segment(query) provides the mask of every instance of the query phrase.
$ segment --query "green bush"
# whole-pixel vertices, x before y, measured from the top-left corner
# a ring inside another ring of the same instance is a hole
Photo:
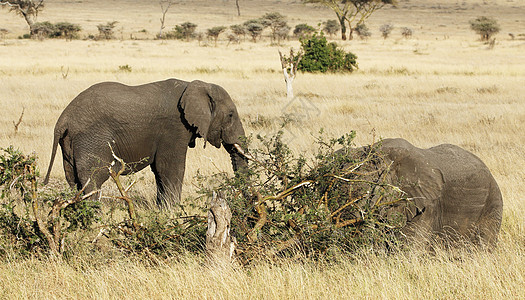
[[[365,23],[359,23],[355,28],[355,30],[360,39],[366,39],[370,37],[371,35],[371,33],[369,29],[366,25]]]
[[[388,37],[391,33],[394,28],[395,27],[391,24],[382,24],[379,29],[384,39],[388,38]]]
[[[315,34],[310,38],[306,38],[300,40],[304,55],[299,64],[298,69],[307,72],[320,72],[324,73],[329,72],[352,72],[353,70],[358,68],[357,60],[357,56],[350,52],[346,52],[337,46],[335,42],[328,43],[323,34]]]
[[[62,37],[66,39],[66,40],[70,40],[78,38],[78,34],[81,30],[81,26],[80,25],[67,22],[60,22],[55,24],[55,31],[53,35],[57,37]]]
[[[399,245],[399,231],[406,222],[401,212],[409,203],[398,188],[389,181],[389,165],[384,160],[379,147],[354,148],[354,132],[338,138],[326,139],[321,131],[317,140],[317,148],[312,158],[294,154],[283,140],[283,131],[271,136],[257,136],[258,147],[251,147],[249,138],[243,147],[250,148],[249,155],[252,161],[248,169],[233,176],[223,172],[205,176],[197,174],[194,183],[201,188],[199,196],[183,200],[168,213],[155,211],[135,211],[132,198],[127,194],[128,188],[124,187],[114,170],[109,174],[119,187],[121,196],[112,198],[110,208],[101,213],[101,203],[82,198],[80,192],[70,190],[38,192],[36,159],[34,155],[27,156],[10,147],[0,159],[0,258],[43,254],[49,252],[67,258],[87,249],[93,250],[93,236],[104,236],[109,247],[103,255],[114,253],[137,256],[152,262],[175,257],[187,251],[202,256],[205,251],[205,236],[207,225],[205,197],[216,191],[229,203],[232,212],[231,229],[238,242],[236,255],[243,265],[258,259],[296,258],[330,259],[342,253],[350,253],[364,247],[368,250],[381,251]]]
[[[398,244],[398,231],[406,222],[399,212],[407,203],[399,189],[387,182],[388,166],[378,149],[372,147],[364,151],[353,148],[354,132],[335,139],[325,139],[321,130],[317,143],[318,147],[314,157],[309,159],[301,155],[296,156],[282,140],[283,131],[271,137],[256,136],[261,147],[249,150],[253,161],[247,172],[232,177],[224,173],[196,177],[197,181],[202,188],[201,193],[209,196],[214,191],[218,191],[228,202],[232,211],[231,229],[238,243],[240,261],[244,264],[260,258],[297,257],[321,259],[329,259],[341,253],[350,253],[362,247],[378,250]]]
[[[338,21],[334,20],[328,20],[324,22],[323,23],[323,31],[331,37],[335,34],[340,30],[340,25]]]
[[[55,25],[47,21],[43,22],[40,22],[34,23],[31,29],[32,34],[36,36],[40,39],[43,39],[47,37],[52,37],[53,35],[56,31]]]
[[[195,32],[198,25],[190,22],[185,22],[178,25],[176,25],[174,29],[170,32],[168,32],[165,36],[165,38],[170,39],[183,39],[187,41],[195,37]]]
[[[296,25],[293,31],[293,35],[299,38],[309,37],[314,33],[316,32],[315,28],[307,24],[303,23]]]
[[[112,22],[108,22],[105,24],[99,24],[98,23],[97,28],[99,32],[99,38],[109,40],[114,38],[114,28],[115,28],[118,21],[110,21]]]
[[[124,207],[119,199],[126,197],[115,198],[109,213],[101,214],[101,205],[97,200],[83,199],[80,192],[68,189],[46,189],[45,193],[38,190],[38,173],[35,155],[26,155],[12,147],[3,150],[4,154],[0,156],[0,259],[11,257],[41,256],[50,253],[54,256],[66,258],[72,256],[79,251],[90,249],[94,243],[92,237],[97,234],[105,236],[118,250],[131,255],[143,254],[150,258],[173,256],[188,251],[199,253],[204,250],[206,226],[205,207],[200,210],[192,204],[174,211],[175,218],[155,211],[137,214],[135,220],[123,218],[121,211],[128,211],[130,207]],[[188,216],[184,211],[189,208],[202,214]],[[93,224],[97,224],[97,232],[94,228]]]
[[[78,32],[82,31],[80,25],[67,22],[60,22],[53,24],[47,21],[41,22],[35,23],[32,27],[32,33],[41,39],[48,38],[64,38],[68,40],[72,40],[73,39],[78,38]]]
[[[11,146],[3,150],[4,154],[0,156],[0,185],[1,189],[0,202],[0,249],[9,249],[11,253],[23,256],[51,252],[58,255],[68,250],[71,243],[69,234],[79,230],[87,230],[92,224],[98,220],[99,202],[80,199],[76,193],[70,190],[58,191],[51,191],[43,194],[38,192],[38,171],[36,167],[36,156],[23,154]]]

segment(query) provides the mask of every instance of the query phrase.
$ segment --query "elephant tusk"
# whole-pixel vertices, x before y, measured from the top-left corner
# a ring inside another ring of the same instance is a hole
[[[246,158],[246,159],[251,160],[255,162],[258,162],[254,157],[244,151],[239,144],[233,144],[234,147],[239,153],[240,154]]]
[[[244,151],[240,146],[239,144],[233,144],[234,148],[243,156],[249,159],[250,159]]]

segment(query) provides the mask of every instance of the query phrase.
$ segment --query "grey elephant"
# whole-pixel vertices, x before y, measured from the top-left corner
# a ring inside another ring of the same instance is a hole
[[[113,161],[115,169],[121,166],[115,161],[111,149],[129,165],[125,173],[138,171],[149,165],[155,176],[157,187],[157,205],[161,205],[179,200],[184,176],[187,148],[195,146],[195,139],[200,137],[219,149],[223,145],[230,155],[234,172],[247,168],[247,161],[237,150],[244,132],[236,107],[227,92],[220,86],[200,81],[187,82],[175,79],[164,80],[137,86],[129,86],[114,82],[105,82],[94,85],[82,92],[64,109],[55,126],[52,153],[44,184],[48,182],[58,145],[61,146],[66,180],[71,187],[85,188],[85,194],[98,189],[109,177],[108,167]]]
[[[384,157],[387,164],[391,163],[389,175],[394,182],[399,184],[402,189],[412,201],[402,209],[407,222],[402,232],[413,238],[428,241],[437,237],[441,240],[456,243],[459,237],[491,247],[495,245],[501,224],[503,203],[501,193],[497,183],[486,165],[475,155],[457,146],[449,144],[443,144],[427,149],[421,149],[414,146],[404,139],[396,139],[386,139],[380,142],[380,150]]]

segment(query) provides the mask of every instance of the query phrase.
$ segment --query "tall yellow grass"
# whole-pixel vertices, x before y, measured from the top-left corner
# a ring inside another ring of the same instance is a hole
[[[314,137],[321,128],[334,137],[356,129],[358,145],[368,144],[382,137],[404,137],[421,148],[443,143],[457,144],[479,156],[492,171],[501,188],[505,201],[500,245],[494,253],[440,252],[433,256],[420,252],[387,256],[364,254],[336,264],[285,263],[278,266],[259,264],[244,270],[210,271],[191,255],[155,267],[147,266],[133,259],[114,260],[102,265],[91,266],[89,258],[79,257],[77,263],[29,260],[0,262],[0,298],[217,298],[221,299],[268,298],[413,298],[503,298],[517,299],[525,296],[525,227],[525,168],[525,41],[507,39],[506,32],[519,33],[525,11],[525,4],[518,1],[465,1],[461,4],[448,0],[435,4],[414,0],[400,3],[399,8],[380,11],[370,19],[369,25],[374,35],[367,41],[355,40],[341,45],[357,54],[360,69],[355,74],[299,74],[293,87],[298,97],[292,106],[310,115],[298,117],[287,127],[285,134],[293,151],[311,153]],[[270,46],[268,40],[227,45],[222,40],[217,47],[199,47],[198,42],[127,40],[130,34],[146,28],[150,38],[156,33],[160,9],[155,2],[105,1],[60,2],[50,0],[40,19],[55,22],[65,20],[81,24],[87,32],[95,33],[97,24],[117,19],[125,40],[107,41],[19,40],[14,38],[26,30],[21,19],[0,9],[0,15],[12,32],[0,47],[0,147],[15,145],[25,152],[37,151],[41,170],[47,169],[51,148],[53,127],[63,108],[80,92],[96,82],[109,81],[137,84],[173,77],[188,80],[199,79],[222,85],[234,98],[248,134],[270,134],[278,130],[281,115],[292,112],[287,98],[276,49],[298,48],[298,41],[289,41],[280,47]],[[168,18],[171,27],[186,20],[198,23],[201,30],[216,25],[230,25],[276,10],[288,15],[291,24],[307,22],[312,25],[332,17],[333,12],[288,1],[240,1],[244,14],[236,18],[233,1],[193,1],[173,8]],[[192,179],[198,168],[205,173],[231,169],[227,153],[199,143],[188,155],[184,195],[195,193]],[[488,50],[468,28],[468,20],[483,14],[494,15],[504,27],[493,50]],[[414,38],[405,41],[397,31],[385,41],[376,29],[385,22],[415,28]],[[147,170],[134,176],[144,177],[135,188],[136,193],[151,201],[155,194],[154,180]],[[51,175],[56,182],[65,182],[59,158]],[[13,126],[24,108],[24,115],[16,135]],[[132,72],[118,71],[122,65],[130,65]],[[66,79],[61,74],[69,69]]]

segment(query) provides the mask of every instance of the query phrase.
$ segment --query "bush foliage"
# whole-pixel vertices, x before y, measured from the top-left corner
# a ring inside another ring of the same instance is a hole
[[[53,24],[47,21],[44,22],[39,22],[34,24],[32,30],[35,35],[40,39],[49,38],[65,38],[66,40],[70,40],[78,38],[78,33],[82,30],[80,25],[67,22],[60,22]]]
[[[198,25],[190,22],[185,22],[175,26],[172,31],[168,32],[165,36],[165,38],[170,39],[183,39],[187,41],[195,37],[195,32]]]
[[[489,39],[500,31],[500,25],[498,24],[496,19],[490,17],[482,16],[470,21],[469,21],[471,29],[480,35],[480,39],[483,41],[489,41]]]
[[[315,28],[305,23],[301,23],[296,25],[293,31],[293,35],[299,38],[309,37],[314,33],[316,32]]]
[[[335,139],[325,139],[322,130],[317,141],[317,149],[312,158],[294,155],[282,138],[281,132],[269,137],[256,136],[259,147],[251,147],[249,138],[243,147],[250,148],[248,155],[252,161],[248,169],[233,176],[222,172],[207,176],[197,175],[194,182],[200,189],[197,196],[185,200],[174,207],[169,213],[150,210],[136,212],[131,198],[119,178],[120,173],[109,172],[122,195],[110,198],[109,210],[79,192],[68,190],[49,190],[44,193],[37,190],[38,171],[35,166],[36,156],[26,156],[12,147],[4,150],[6,154],[0,157],[0,183],[2,193],[0,199],[0,257],[11,255],[39,255],[49,253],[55,256],[67,257],[92,246],[103,235],[120,254],[136,255],[153,260],[174,257],[186,252],[202,255],[205,251],[205,236],[207,224],[205,199],[216,191],[229,203],[232,213],[231,230],[238,242],[236,255],[243,265],[259,259],[294,258],[328,259],[332,256],[354,251],[362,247],[369,249],[382,249],[396,245],[398,233],[406,221],[398,211],[408,204],[401,191],[388,181],[388,167],[377,147],[354,149],[354,132]]]
[[[403,206],[406,202],[400,190],[387,182],[388,167],[377,149],[371,148],[365,151],[353,148],[354,132],[336,139],[325,140],[321,131],[317,143],[318,147],[313,159],[308,159],[301,155],[295,156],[282,139],[282,131],[270,137],[256,136],[262,148],[251,150],[253,163],[247,173],[233,177],[220,173],[209,177],[199,176],[199,184],[202,194],[209,195],[216,189],[229,202],[232,210],[232,230],[238,242],[238,254],[242,263],[248,263],[255,259],[272,259],[276,257],[326,258],[365,247],[372,249],[384,249],[385,245],[391,246],[397,243],[397,233],[404,223],[402,216],[394,212],[394,207]]]
[[[315,34],[310,38],[305,38],[300,40],[304,55],[297,69],[307,72],[351,72],[358,68],[357,60],[357,56],[350,52],[345,52],[344,49],[339,48],[335,42],[328,43],[323,34]]]
[[[372,35],[369,29],[366,25],[365,23],[359,23],[355,28],[355,30],[360,39],[366,39],[370,37]]]
[[[388,38],[388,37],[391,33],[394,28],[395,27],[391,24],[382,24],[379,29],[384,39]]]

